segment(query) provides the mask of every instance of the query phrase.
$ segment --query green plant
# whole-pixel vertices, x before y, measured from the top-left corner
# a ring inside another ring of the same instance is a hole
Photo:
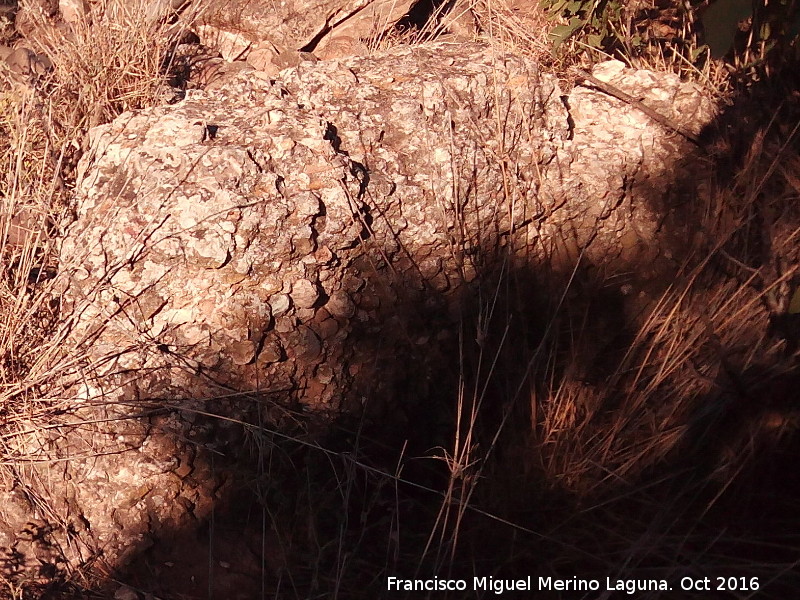
[[[541,0],[541,4],[544,9],[551,13],[552,18],[561,18],[567,20],[567,23],[557,25],[551,30],[550,35],[553,41],[554,48],[559,48],[565,41],[580,33],[583,42],[591,48],[600,49],[606,48],[614,41],[622,42],[621,35],[621,25],[623,16],[624,4],[616,0]]]
[[[719,78],[710,72],[707,48],[698,44],[697,29],[692,6],[675,1],[657,4],[648,2],[625,3],[618,0],[540,0],[540,5],[547,13],[552,24],[550,39],[554,50],[560,58],[572,61],[595,60],[599,57],[613,57],[639,68],[647,68],[657,71],[668,70],[704,81],[711,93],[716,92],[716,86],[708,83]]]

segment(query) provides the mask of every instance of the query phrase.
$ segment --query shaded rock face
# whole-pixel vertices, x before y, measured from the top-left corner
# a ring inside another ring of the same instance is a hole
[[[80,364],[72,389],[76,411],[52,441],[45,432],[9,439],[25,456],[59,458],[60,479],[49,488],[51,510],[60,517],[53,536],[76,535],[82,543],[65,545],[65,560],[77,565],[99,557],[113,568],[150,545],[164,528],[180,530],[206,518],[232,483],[224,471],[210,467],[210,455],[236,457],[243,438],[241,422],[290,426],[300,415],[362,410],[410,417],[451,364],[461,302],[501,258],[532,269],[544,264],[570,272],[578,255],[595,264],[638,259],[652,251],[659,215],[651,200],[653,189],[668,197],[678,157],[690,153],[688,142],[660,129],[630,107],[591,88],[576,88],[565,102],[556,79],[522,58],[503,56],[481,45],[438,45],[397,49],[385,56],[303,65],[284,71],[277,82],[245,69],[220,90],[192,93],[179,104],[127,114],[92,131],[90,153],[82,159],[77,195],[77,218],[64,239],[61,253],[65,308],[70,316],[68,342],[79,348]],[[696,115],[681,115],[698,126],[706,109],[686,85],[665,75],[640,94],[664,99],[665,106],[681,97],[696,102]],[[13,548],[21,523],[6,523],[4,546]],[[618,70],[614,85],[633,85],[642,74]]]
[[[663,261],[673,263],[673,256],[682,250],[695,233],[683,218],[672,219],[672,212],[692,195],[695,178],[686,173],[698,173],[697,147],[687,139],[658,125],[637,107],[599,91],[588,83],[572,90],[567,99],[572,127],[571,143],[565,148],[570,157],[570,172],[565,188],[572,198],[586,198],[585,211],[570,220],[571,226],[585,233],[595,231],[606,242],[587,246],[588,238],[578,233],[579,245],[572,250],[584,249],[586,257],[596,264],[614,264],[619,273],[627,267],[641,272],[645,280],[663,276]],[[714,105],[696,84],[681,81],[678,75],[626,68],[620,61],[608,61],[595,67],[594,76],[659,113],[675,126],[697,136],[715,115]],[[664,219],[670,219],[670,239],[661,229]]]

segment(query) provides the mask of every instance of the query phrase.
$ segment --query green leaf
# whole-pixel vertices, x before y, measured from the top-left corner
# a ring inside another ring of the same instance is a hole
[[[563,11],[565,6],[568,4],[568,0],[558,0],[554,1],[550,0],[542,0],[541,4],[543,8],[547,11],[551,11],[555,16],[560,16]]]
[[[571,18],[568,25],[558,25],[550,32],[550,36],[554,41],[554,48],[557,48],[576,31],[582,27],[584,23],[580,18]]]
[[[590,47],[597,48],[601,48],[603,39],[603,36],[598,34],[592,34],[587,36],[586,37],[586,42]]]
[[[800,314],[800,286],[795,291],[793,295],[789,304],[788,310],[788,314]]]
[[[690,59],[692,63],[696,62],[703,53],[710,50],[707,45],[703,45],[692,49],[690,55]]]
[[[574,15],[586,10],[588,3],[584,1],[574,0],[567,3],[566,9],[569,13]]]

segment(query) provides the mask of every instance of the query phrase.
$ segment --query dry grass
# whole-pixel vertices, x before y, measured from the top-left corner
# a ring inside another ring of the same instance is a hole
[[[735,160],[736,177],[710,175],[705,194],[698,196],[684,218],[701,235],[666,292],[653,300],[642,318],[629,318],[625,325],[632,332],[612,370],[599,380],[586,376],[586,364],[599,360],[595,315],[585,311],[587,288],[577,297],[557,285],[540,291],[547,297],[567,299],[552,305],[544,338],[532,353],[496,363],[479,386],[516,373],[529,400],[503,395],[493,400],[505,406],[501,432],[493,420],[482,434],[470,431],[469,440],[482,449],[461,459],[453,469],[454,479],[469,465],[480,464],[485,487],[477,506],[493,506],[496,515],[517,514],[521,526],[528,517],[556,523],[552,540],[531,540],[535,555],[521,552],[522,565],[540,553],[556,551],[567,575],[583,569],[632,578],[646,572],[669,578],[679,571],[677,556],[707,570],[738,571],[746,576],[780,577],[782,567],[757,561],[741,563],[742,551],[760,555],[769,544],[784,561],[798,551],[780,522],[797,518],[789,511],[758,523],[746,506],[764,502],[763,473],[791,469],[791,441],[796,434],[800,412],[794,393],[798,381],[796,316],[787,308],[797,289],[799,217],[797,206],[798,133],[784,114],[754,136],[750,150]],[[497,346],[525,347],[507,337],[507,315],[495,314]],[[707,532],[707,522],[729,523],[730,533]],[[566,497],[570,500],[552,511],[535,503]],[[489,460],[492,452],[514,457],[510,464]],[[514,402],[530,406],[527,419],[512,408]],[[718,143],[730,149],[737,142],[727,134]],[[516,361],[531,361],[522,374]],[[589,562],[576,547],[595,554]],[[507,439],[508,446],[496,449],[497,439]],[[794,324],[776,332],[783,319]],[[526,306],[513,307],[517,320]],[[473,370],[463,375],[465,381],[475,380]],[[481,418],[469,425],[481,431]],[[520,462],[520,440],[526,447]],[[767,478],[768,487],[780,481]],[[519,508],[527,502],[537,508]],[[602,293],[603,281],[594,291]]]
[[[0,170],[7,175],[0,185],[2,208],[2,269],[0,353],[3,357],[2,380],[5,387],[3,405],[7,411],[13,405],[11,398],[55,375],[52,370],[61,340],[57,335],[57,291],[52,289],[52,276],[56,269],[56,240],[70,220],[70,191],[74,183],[75,171],[88,128],[106,122],[122,112],[154,103],[163,83],[163,64],[170,40],[158,26],[148,24],[140,11],[113,16],[104,12],[105,5],[96,5],[92,23],[75,27],[70,33],[53,27],[45,15],[33,13],[36,36],[31,41],[37,51],[48,55],[54,69],[28,86],[14,82],[0,96],[0,128],[3,134],[0,144]]]
[[[107,122],[125,111],[151,105],[159,101],[159,95],[165,88],[163,70],[171,39],[164,26],[150,22],[145,9],[126,4],[130,11],[119,14],[108,10],[102,3],[94,8],[96,13],[91,23],[80,22],[68,33],[50,26],[43,20],[35,42],[38,50],[48,55],[55,66],[47,85],[54,107],[67,112],[57,115],[66,135],[83,132],[88,127]]]
[[[486,38],[506,49],[540,61],[544,59],[550,54],[551,46],[548,33],[552,25],[538,3],[527,0],[477,0],[468,5],[456,3],[453,13],[453,19],[471,14],[478,29]]]
[[[53,70],[27,83],[6,75],[0,87],[0,247],[0,417],[3,426],[0,438],[0,458],[4,490],[37,487],[25,465],[24,447],[17,443],[16,434],[32,427],[47,427],[53,417],[70,404],[59,392],[61,377],[73,371],[80,357],[64,343],[68,328],[59,303],[60,290],[56,285],[58,239],[71,220],[71,191],[88,128],[105,122],[125,111],[152,104],[163,81],[162,66],[169,40],[155,27],[133,14],[110,17],[102,14],[105,5],[97,4],[92,24],[76,27],[71,33],[55,28],[44,14],[29,12],[30,24],[37,33],[27,43],[51,59]],[[36,581],[24,577],[18,581],[6,581],[2,597],[31,598],[42,588]],[[29,496],[40,514],[49,515],[46,498]]]

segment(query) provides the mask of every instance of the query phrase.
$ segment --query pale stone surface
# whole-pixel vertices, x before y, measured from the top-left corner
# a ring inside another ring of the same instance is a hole
[[[281,407],[299,408],[312,415],[401,402],[404,397],[425,397],[447,353],[461,295],[467,294],[492,257],[569,272],[579,256],[596,264],[612,264],[628,247],[651,244],[658,220],[649,194],[668,193],[678,159],[691,154],[689,143],[659,128],[628,106],[588,86],[573,89],[565,103],[557,80],[529,61],[476,44],[401,47],[372,58],[297,64],[272,81],[242,70],[216,90],[191,91],[181,103],[126,114],[91,131],[90,150],[81,160],[76,196],[77,219],[62,242],[60,274],[70,342],[82,348],[74,382],[75,413],[65,417],[58,444],[46,444],[48,431],[7,438],[8,452],[54,461],[63,477],[48,472],[53,509],[82,542],[68,545],[72,565],[95,558],[99,549],[111,569],[150,544],[164,526],[181,529],[204,519],[228,485],[223,469],[210,469],[208,455],[229,452],[233,462],[241,440],[230,421],[280,423]],[[680,106],[671,116],[690,128],[709,118],[695,90],[673,78],[611,67],[611,81],[659,107]],[[1,538],[12,547],[23,523],[0,523]]]
[[[247,55],[246,61],[251,66],[258,71],[262,71],[271,75],[276,75],[280,70],[275,61],[278,53],[271,44],[262,42],[250,51]]]
[[[26,47],[22,47],[14,48],[6,46],[0,46],[0,59],[5,65],[0,65],[8,68],[14,78],[22,82],[28,82],[33,78],[44,74],[51,66],[49,59],[43,55],[39,55],[32,50]]]
[[[64,22],[71,24],[81,23],[86,17],[88,10],[88,6],[86,0],[59,0],[59,11]]]
[[[200,24],[195,28],[202,45],[218,50],[224,60],[231,61],[245,58],[248,52],[253,45],[253,42],[241,33],[232,31],[227,31],[208,24]]]

